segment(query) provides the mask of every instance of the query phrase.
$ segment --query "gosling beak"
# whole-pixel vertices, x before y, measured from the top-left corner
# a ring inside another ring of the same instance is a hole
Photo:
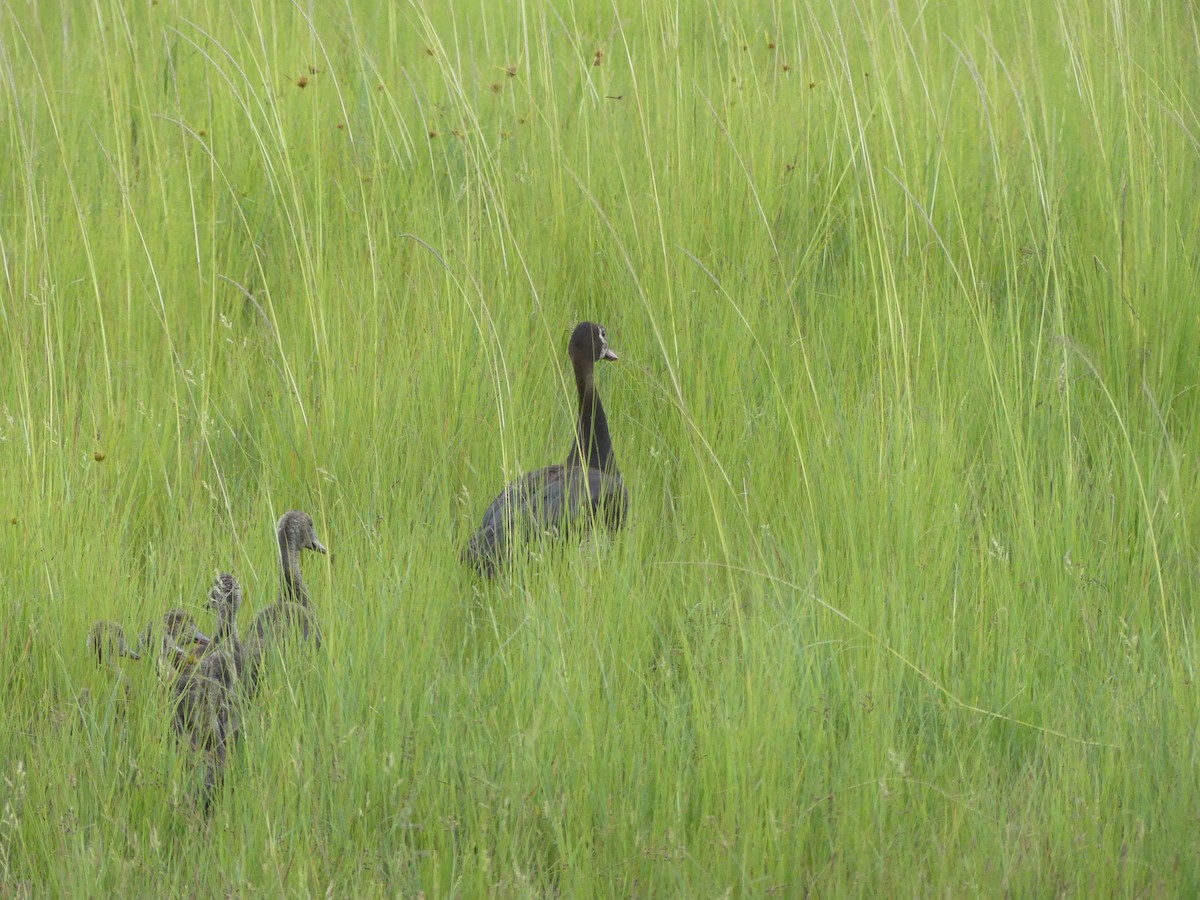
[[[140,654],[131,648],[125,647],[122,651],[121,655],[136,660],[140,660],[141,658]]]
[[[193,639],[193,643],[202,647],[206,647],[211,643],[211,639],[198,629],[196,629]]]
[[[610,348],[606,346],[602,354],[602,359],[614,361],[619,359],[618,355]]]
[[[321,542],[314,538],[309,549],[313,550],[322,554],[327,554],[328,552],[326,547]]]

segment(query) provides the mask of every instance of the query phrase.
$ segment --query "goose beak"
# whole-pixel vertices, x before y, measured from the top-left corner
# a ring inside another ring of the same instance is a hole
[[[615,361],[619,359],[618,355],[609,347],[605,347],[601,357],[603,359]]]

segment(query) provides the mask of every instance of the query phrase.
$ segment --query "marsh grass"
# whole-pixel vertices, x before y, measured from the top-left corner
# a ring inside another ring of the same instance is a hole
[[[428,895],[1187,894],[1197,891],[1196,512],[1198,205],[1197,20],[1185,3],[936,4],[454,4],[130,4],[0,6],[0,333],[0,659],[0,894],[424,894]],[[146,664],[99,672],[83,649],[88,624],[102,616],[135,625],[181,601],[198,613],[212,572],[231,568],[245,584],[248,618],[275,597],[274,520],[294,506],[310,510],[332,557],[304,560],[327,643],[317,659],[288,658],[251,709],[213,819],[195,813],[193,766],[171,737],[166,695]],[[633,511],[624,533],[522,562],[510,579],[482,585],[457,563],[461,545],[504,480],[565,455],[574,410],[564,340],[580,318],[603,321],[621,358],[598,373]]]

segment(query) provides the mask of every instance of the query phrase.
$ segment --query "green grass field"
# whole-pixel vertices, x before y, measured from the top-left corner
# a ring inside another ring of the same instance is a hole
[[[1200,890],[1200,700],[1197,696],[1200,492],[1200,17],[1191,3],[770,2],[236,3],[3,0],[0,28],[0,895],[733,896],[1193,895]],[[304,560],[326,641],[321,655],[292,657],[251,708],[212,819],[194,809],[195,766],[171,735],[169,698],[146,663],[102,671],[83,647],[93,619],[139,623],[181,602],[211,628],[203,599],[217,570],[235,571],[246,588],[243,626],[276,595],[275,520],[289,508],[308,509],[332,555]],[[507,478],[566,456],[575,408],[565,341],[579,319],[603,322],[620,357],[597,374],[632,507],[625,531],[522,563],[509,579],[483,584],[458,562],[463,543]]]

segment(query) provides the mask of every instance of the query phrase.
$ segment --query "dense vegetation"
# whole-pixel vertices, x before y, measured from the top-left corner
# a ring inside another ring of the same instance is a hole
[[[0,895],[260,893],[622,896],[1194,893],[1200,890],[1197,660],[1200,197],[1200,27],[1193,4],[1066,0],[1056,3],[561,3],[8,3],[0,19]],[[170,735],[168,698],[148,664],[100,670],[83,646],[93,619],[139,623],[181,602],[198,616],[216,570],[238,573],[247,619],[276,596],[275,520],[291,507],[310,511],[332,556],[304,560],[326,646],[275,677],[255,701],[211,820],[195,810],[193,765]],[[509,578],[485,584],[458,563],[463,543],[506,478],[566,456],[574,409],[565,338],[579,319],[601,321],[621,359],[597,373],[631,503],[627,530],[525,563]]]

